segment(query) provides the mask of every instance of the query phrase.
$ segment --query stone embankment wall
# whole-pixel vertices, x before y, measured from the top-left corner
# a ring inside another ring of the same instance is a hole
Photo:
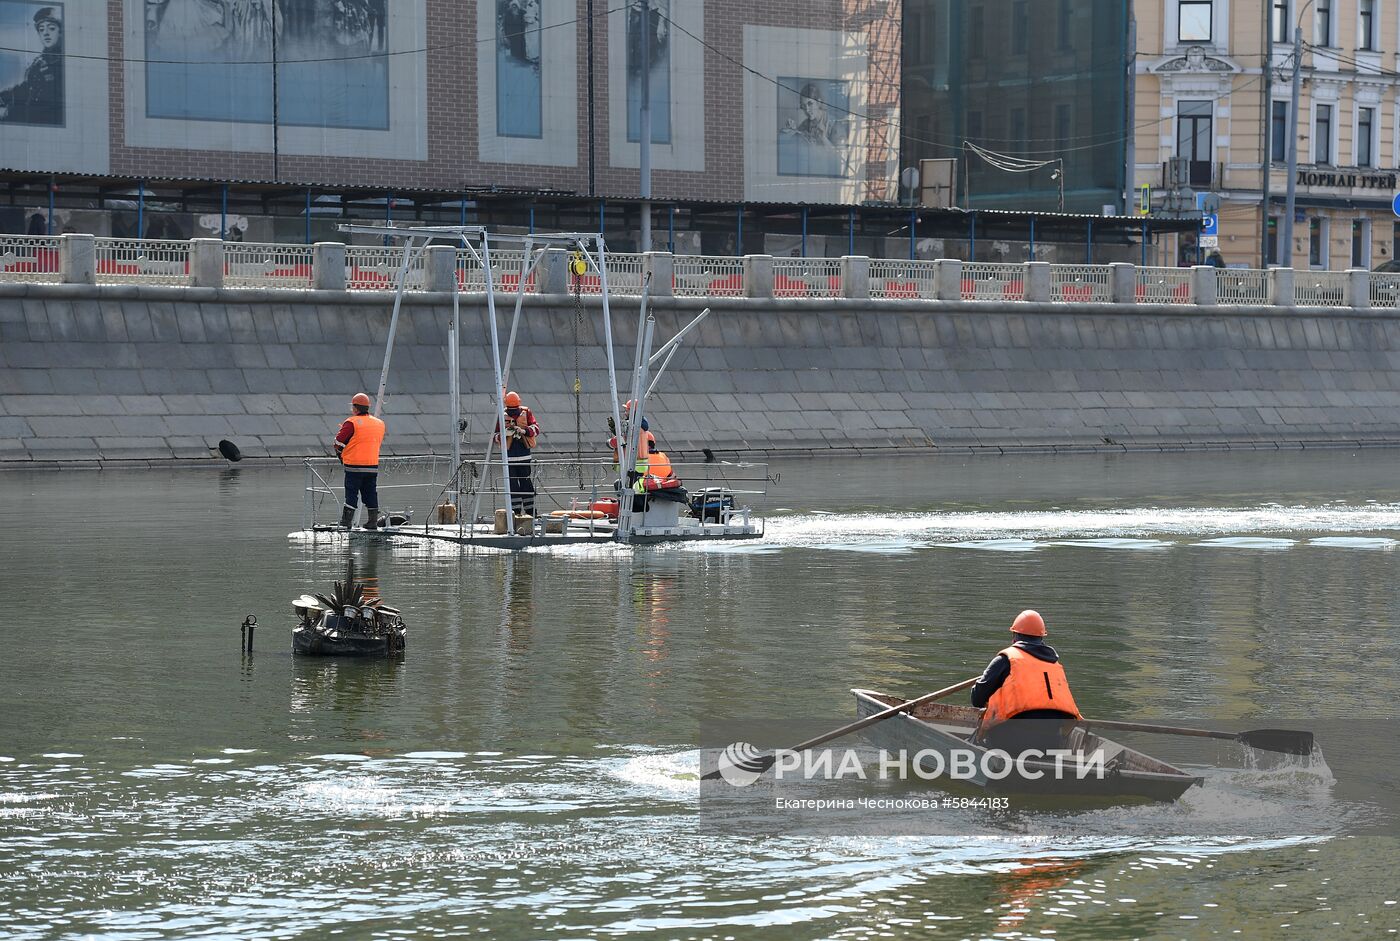
[[[816,452],[836,449],[1057,450],[1389,445],[1400,443],[1400,320],[1393,311],[897,301],[669,298],[654,304],[659,342],[708,305],[713,311],[673,362],[651,407],[652,423],[670,452]],[[377,386],[392,302],[384,294],[110,286],[0,284],[0,465],[218,460],[210,448],[227,438],[253,459],[330,454],[329,442],[352,393]],[[529,297],[510,380],[541,418],[548,450],[598,452],[606,436],[607,388],[599,302]],[[392,452],[449,451],[446,341],[451,297],[422,293],[404,301],[385,410]],[[482,298],[463,296],[462,382],[472,448],[492,426],[490,345]],[[626,395],[636,334],[637,300],[621,298],[612,304],[619,381]],[[503,345],[512,305],[505,301],[499,309]],[[572,391],[576,374],[582,384],[579,422]]]

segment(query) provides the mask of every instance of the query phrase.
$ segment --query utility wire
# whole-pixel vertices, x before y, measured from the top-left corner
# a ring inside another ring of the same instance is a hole
[[[299,59],[212,60],[156,59],[71,53],[66,50],[59,54],[63,60],[85,60],[128,64],[189,65],[227,65],[248,66],[275,65],[279,66],[392,58],[397,56],[416,55],[455,49],[523,36],[532,31],[540,32],[581,23],[587,20],[588,16],[580,16],[573,19],[536,27],[532,29],[475,39],[409,49],[341,56]],[[0,52],[40,55],[45,53],[27,48],[0,46]],[[623,4],[594,14],[595,20],[626,9],[625,0]]]

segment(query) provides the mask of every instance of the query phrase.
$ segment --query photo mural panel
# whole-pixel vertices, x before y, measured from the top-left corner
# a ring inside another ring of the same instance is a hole
[[[578,10],[573,0],[476,0],[476,43],[454,53],[466,68],[476,67],[476,120],[479,161],[511,164],[567,166],[578,165]]]
[[[0,0],[0,124],[14,125],[63,126],[65,122],[63,31],[63,4],[46,4]]]
[[[607,133],[609,166],[635,169],[640,163],[640,109],[642,90],[642,53],[645,40],[650,37],[650,78],[652,129],[650,153],[653,169],[700,172],[706,169],[705,109],[706,105],[705,45],[697,38],[705,35],[704,3],[677,0],[651,0],[652,17],[649,30],[639,2],[617,0],[607,14]]]
[[[745,25],[744,30],[744,175],[746,199],[769,201],[849,203],[861,200],[865,181],[870,60],[866,29],[829,30]]]
[[[387,0],[144,0],[146,116],[152,118],[271,124],[275,115],[278,125],[383,130],[390,127]]]
[[[649,73],[651,124],[651,139],[653,143],[671,143],[671,0],[650,0],[649,17],[644,16],[644,0],[628,0],[626,28],[627,124],[627,140],[632,143],[641,141],[641,111],[643,87],[642,71],[645,57]]]
[[[107,52],[107,5],[96,2],[36,2],[32,0],[0,0],[0,164],[11,168],[105,174],[110,164],[109,144]]]
[[[503,137],[542,138],[542,55],[543,45],[541,0],[496,0],[496,133]]]
[[[818,79],[779,75],[777,93],[777,173],[786,176],[809,176],[843,178],[850,176],[851,152],[851,118],[849,81],[841,79]]]

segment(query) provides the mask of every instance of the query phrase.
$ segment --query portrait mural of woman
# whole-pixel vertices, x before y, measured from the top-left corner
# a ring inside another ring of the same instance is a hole
[[[496,133],[503,137],[541,138],[543,134],[542,122],[542,0],[496,0]]]
[[[778,125],[777,158],[778,175],[844,178],[849,175],[850,131],[849,81],[837,79],[815,79],[787,76],[779,76],[777,119]]]
[[[65,124],[64,98],[63,5],[0,0],[0,123],[48,126],[61,126]]]

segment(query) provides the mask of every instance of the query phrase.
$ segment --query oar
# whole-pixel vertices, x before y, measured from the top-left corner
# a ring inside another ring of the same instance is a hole
[[[1238,732],[1223,732],[1191,728],[1166,726],[1116,721],[1085,719],[1083,724],[1097,728],[1211,738],[1238,741],[1253,749],[1300,755],[1310,755],[1314,745],[1314,736],[1312,732],[1280,729],[1261,729]]]
[[[942,698],[972,686],[981,677],[973,677],[955,685],[947,687],[892,707],[793,746],[789,751],[801,752],[860,730],[897,714],[912,710],[923,704]],[[744,769],[762,774],[776,762],[776,753],[751,761]],[[703,775],[702,780],[712,780],[720,777],[720,772],[716,770]]]

